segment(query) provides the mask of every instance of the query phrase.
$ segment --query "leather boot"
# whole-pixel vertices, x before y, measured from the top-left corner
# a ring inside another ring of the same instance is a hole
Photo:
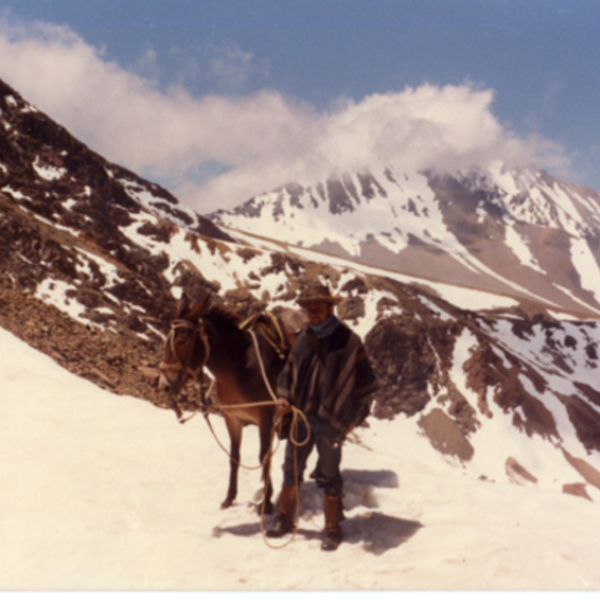
[[[343,534],[340,525],[343,513],[342,508],[342,502],[343,494],[335,496],[324,495],[324,501],[325,529],[321,549],[327,551],[332,551],[337,549],[343,538]]]
[[[297,496],[296,487],[283,484],[280,495],[278,512],[271,526],[266,532],[266,536],[276,538],[281,537],[290,532],[294,529],[294,521],[296,509],[296,504]]]

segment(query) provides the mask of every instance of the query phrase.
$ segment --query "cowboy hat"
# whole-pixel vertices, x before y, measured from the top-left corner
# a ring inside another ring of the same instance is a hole
[[[327,285],[320,284],[309,284],[302,292],[296,301],[299,305],[304,307],[309,303],[322,301],[329,304],[336,304],[340,302],[341,298],[337,296],[333,296]]]

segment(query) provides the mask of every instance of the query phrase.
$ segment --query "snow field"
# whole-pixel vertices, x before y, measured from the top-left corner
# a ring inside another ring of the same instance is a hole
[[[258,472],[241,470],[237,504],[225,512],[218,507],[226,492],[228,462],[199,416],[182,427],[171,413],[134,398],[115,396],[73,376],[5,331],[0,330],[0,379],[3,391],[0,401],[0,477],[3,483],[0,503],[0,590],[305,590],[599,589],[597,560],[600,550],[600,530],[597,504],[547,488],[477,480],[459,465],[450,464],[419,434],[414,421],[400,416],[392,422],[371,420],[371,428],[361,428],[345,446],[343,463],[346,485],[346,540],[335,553],[321,553],[319,533],[323,522],[320,493],[309,479],[302,488],[300,532],[292,543],[277,551],[264,544],[255,507],[262,491]],[[246,428],[243,449],[243,462],[256,465],[258,450],[257,429]],[[274,459],[273,480],[277,491],[281,483],[282,446]],[[217,434],[226,441],[222,420],[212,418]]]

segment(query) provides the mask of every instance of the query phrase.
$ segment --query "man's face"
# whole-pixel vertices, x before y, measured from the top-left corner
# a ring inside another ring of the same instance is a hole
[[[333,305],[323,301],[311,301],[305,307],[305,311],[311,325],[318,325],[324,322],[327,318],[333,314],[334,309]]]

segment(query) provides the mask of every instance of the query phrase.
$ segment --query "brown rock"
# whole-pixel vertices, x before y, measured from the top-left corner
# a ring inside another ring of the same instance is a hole
[[[418,422],[419,425],[435,449],[444,454],[454,456],[463,462],[471,460],[474,454],[474,448],[453,420],[441,409],[435,408],[428,414],[421,417]]]
[[[590,501],[593,501],[587,492],[585,483],[573,483],[569,484],[564,484],[562,489],[563,493],[577,496],[582,497]]]
[[[511,482],[519,485],[523,485],[527,483],[537,483],[538,479],[526,470],[517,460],[510,456],[505,463],[505,470],[508,477]]]

